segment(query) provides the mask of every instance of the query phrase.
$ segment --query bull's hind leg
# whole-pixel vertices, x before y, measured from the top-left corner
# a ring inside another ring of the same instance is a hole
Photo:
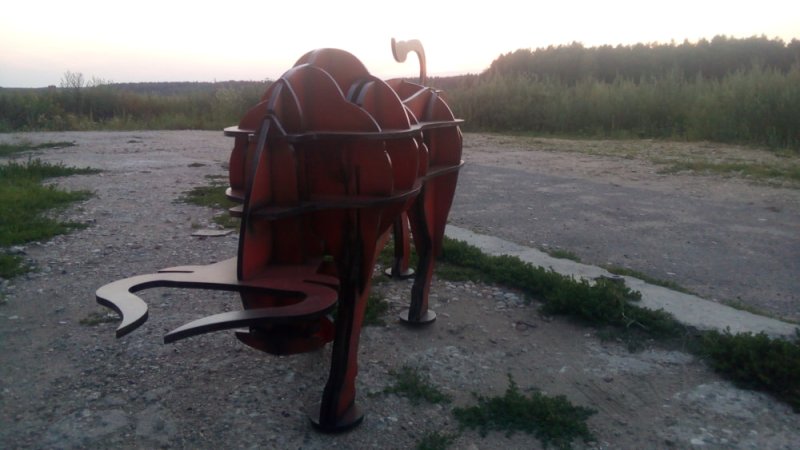
[[[426,189],[425,186],[408,212],[416,251],[418,259],[417,267],[411,294],[410,308],[400,314],[400,320],[410,324],[427,324],[435,321],[436,315],[434,311],[428,309],[428,296],[434,268],[434,250],[433,235],[431,231],[431,215],[426,209],[426,203],[431,203],[427,196]]]
[[[385,270],[385,274],[395,279],[406,279],[414,276],[414,269],[409,268],[410,252],[410,233],[407,213],[403,212],[394,222],[392,231],[394,248],[393,251],[393,262],[391,267]]]

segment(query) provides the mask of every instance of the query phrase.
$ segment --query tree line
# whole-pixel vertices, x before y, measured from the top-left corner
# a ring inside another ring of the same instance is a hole
[[[432,79],[431,83],[443,89],[456,115],[464,119],[468,130],[529,132],[538,134],[573,135],[592,137],[637,137],[746,143],[772,147],[800,149],[800,41],[793,39],[790,43],[758,37],[743,39],[716,37],[710,41],[682,44],[587,47],[577,44],[532,50],[520,50],[500,56],[481,74]]]
[[[578,43],[562,46],[519,50],[499,56],[482,74],[430,79],[430,85],[443,89],[456,116],[466,119],[466,131],[527,132],[541,134],[595,137],[639,137],[747,143],[800,150],[800,40],[788,42],[762,37],[739,39],[717,36],[709,41],[703,39],[695,43],[586,47]],[[93,77],[87,80],[80,73],[66,72],[59,85],[43,89],[0,89],[0,132],[42,130],[134,129],[218,129],[237,123],[246,110],[257,103],[270,81],[203,83],[113,83]]]
[[[582,79],[591,78],[608,83],[620,78],[636,81],[642,81],[674,72],[686,79],[702,78],[718,80],[732,73],[753,68],[772,69],[785,73],[800,62],[800,40],[794,39],[788,44],[779,39],[769,39],[763,36],[740,39],[717,36],[710,40],[702,39],[695,43],[686,41],[681,44],[638,44],[630,46],[614,46],[585,47],[579,43],[535,49],[522,49],[502,55],[492,62],[487,72],[496,75],[532,75],[548,78],[555,78],[568,83],[574,83]]]

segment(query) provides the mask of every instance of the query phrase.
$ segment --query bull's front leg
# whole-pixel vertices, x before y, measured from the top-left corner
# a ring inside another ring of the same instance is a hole
[[[329,377],[324,389],[318,418],[312,417],[312,421],[316,427],[325,432],[341,432],[346,431],[360,424],[363,419],[363,413],[356,403],[355,398],[356,393],[355,382],[358,370],[357,362],[359,339],[367,301],[368,290],[359,295],[357,286],[349,285],[342,286],[335,324],[335,333]]]
[[[371,276],[375,260],[375,251],[381,232],[378,225],[380,221],[380,211],[361,211],[357,213],[351,212],[351,222],[357,226],[348,227],[338,265],[339,291],[339,300],[335,322],[335,330],[329,378],[324,389],[318,417],[310,417],[317,428],[325,432],[342,432],[361,424],[364,415],[355,401],[356,393],[355,384],[358,371],[358,346],[369,294]]]

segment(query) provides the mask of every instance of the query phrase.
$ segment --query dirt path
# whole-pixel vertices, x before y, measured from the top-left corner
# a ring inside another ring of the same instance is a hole
[[[561,248],[576,254],[584,263],[629,268],[657,279],[674,282],[703,297],[725,303],[745,306],[775,316],[800,321],[800,188],[776,187],[755,184],[739,178],[715,175],[661,174],[664,166],[650,162],[657,154],[663,161],[706,151],[713,160],[758,162],[776,158],[773,154],[730,146],[642,141],[569,141],[554,139],[528,139],[486,135],[468,135],[465,141],[466,165],[451,216],[451,223],[536,248]]]
[[[486,395],[502,395],[510,373],[521,389],[537,388],[599,411],[588,422],[598,440],[588,448],[791,448],[800,442],[800,416],[765,394],[736,389],[709,371],[703,363],[680,351],[651,350],[633,354],[618,344],[601,342],[592,330],[558,320],[545,320],[513,292],[481,284],[434,281],[431,301],[440,318],[425,329],[407,329],[389,318],[386,326],[365,328],[360,349],[359,402],[368,414],[364,423],[353,432],[336,436],[318,435],[305,420],[305,410],[318,399],[326,376],[328,351],[276,358],[244,347],[229,333],[216,333],[164,346],[162,335],[189,320],[238,307],[238,298],[228,293],[159,289],[142,292],[151,309],[148,323],[120,341],[113,337],[114,324],[84,325],[80,321],[105,310],[94,304],[94,290],[109,281],[180,264],[207,264],[236,254],[236,236],[200,239],[190,233],[210,223],[211,210],[173,202],[188,188],[208,184],[204,176],[222,174],[230,142],[217,132],[135,132],[127,133],[40,133],[25,135],[32,141],[74,140],[79,146],[38,153],[44,159],[104,169],[102,174],[61,179],[61,186],[96,190],[97,196],[66,212],[67,218],[91,223],[90,228],[45,243],[23,246],[24,256],[37,264],[39,271],[1,285],[7,299],[0,307],[0,448],[8,448],[342,448],[412,448],[421,437],[432,432],[457,433],[450,408],[472,403],[471,391]],[[389,372],[405,366],[421,367],[443,391],[454,397],[452,405],[412,405],[405,399],[379,393],[393,383]],[[483,439],[475,431],[463,431],[452,449],[541,448],[537,440],[527,435],[504,436],[495,432]],[[406,282],[376,284],[396,312],[407,304],[409,288]],[[468,171],[484,166],[476,154],[481,136],[466,136]],[[466,172],[458,195],[468,197],[478,179]],[[464,199],[459,199],[454,213],[459,216]]]

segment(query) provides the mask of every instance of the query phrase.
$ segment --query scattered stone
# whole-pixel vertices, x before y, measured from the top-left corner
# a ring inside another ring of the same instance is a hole
[[[234,231],[230,229],[202,229],[196,231],[192,233],[192,236],[201,237],[219,237],[226,236],[232,233]]]

